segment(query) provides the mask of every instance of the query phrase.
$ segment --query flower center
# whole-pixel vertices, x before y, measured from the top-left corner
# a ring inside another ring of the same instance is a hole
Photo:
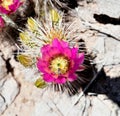
[[[58,75],[60,74],[64,74],[68,71],[69,65],[69,61],[66,57],[62,56],[57,56],[59,57],[55,57],[55,58],[51,60],[50,65],[50,70],[54,73]]]
[[[13,4],[13,0],[1,0],[0,5],[6,9],[9,10],[9,5]]]

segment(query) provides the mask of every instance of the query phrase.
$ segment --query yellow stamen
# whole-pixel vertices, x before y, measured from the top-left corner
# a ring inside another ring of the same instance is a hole
[[[50,42],[54,39],[57,38],[61,40],[65,40],[65,37],[62,31],[63,30],[59,30],[51,29],[49,35],[48,33],[48,38]]]
[[[5,9],[9,10],[9,6],[13,4],[13,0],[2,0],[0,5],[4,7]]]
[[[50,68],[52,72],[59,75],[60,74],[64,74],[68,71],[69,65],[69,60],[63,56],[59,56],[57,57],[52,60],[51,60],[50,64]]]

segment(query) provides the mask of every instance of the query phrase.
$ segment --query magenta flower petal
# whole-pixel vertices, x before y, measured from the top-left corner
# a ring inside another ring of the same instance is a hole
[[[7,14],[9,14],[10,11],[6,10],[4,7],[0,6],[0,13]]]
[[[61,52],[58,48],[54,47],[51,47],[48,52],[49,52],[51,57],[53,57],[53,56],[61,53]]]
[[[85,66],[81,66],[83,65],[79,66],[79,69],[77,70],[82,71],[85,69]]]
[[[49,62],[49,61],[51,57],[48,51],[46,51],[46,52],[42,54],[42,58],[45,62]]]
[[[59,84],[64,84],[66,82],[66,78],[64,76],[60,76],[54,81]]]
[[[42,72],[45,73],[49,73],[50,72],[48,66],[47,62],[43,61],[39,59],[37,64],[37,68]]]
[[[43,76],[43,80],[47,82],[53,82],[54,80],[54,79],[51,75],[47,74],[44,74]]]
[[[59,50],[55,48],[51,47],[48,51],[46,51],[42,54],[42,58],[46,61],[49,62],[50,59],[54,56],[58,54],[60,54]]]
[[[23,5],[21,4],[23,3],[18,0],[14,0],[13,4],[9,6],[10,11],[12,12],[16,12],[16,10],[20,7],[18,6]]]
[[[38,69],[40,69],[42,67],[47,67],[47,66],[46,62],[40,59],[39,58],[37,65]]]
[[[48,45],[44,45],[41,49],[41,52],[42,54],[48,51],[49,51],[49,50],[51,47],[49,44]]]
[[[51,47],[49,46],[51,45],[46,45],[42,47],[41,50],[42,55],[44,60],[47,61],[49,60],[50,56],[49,51]]]
[[[71,51],[72,55],[72,59],[76,58],[76,56],[78,52],[78,48],[72,48]]]
[[[52,40],[52,46],[55,47],[61,46],[59,40],[55,38],[53,42]]]
[[[84,60],[84,53],[80,53],[78,58],[77,58],[73,60],[77,63],[75,63],[73,69],[76,70],[78,69],[80,64],[83,64]]]
[[[60,42],[56,37],[52,43],[52,46],[56,47],[60,47],[64,48],[68,47],[68,43],[61,40]]]
[[[79,56],[79,62],[81,65],[84,61],[84,53],[80,53]]]
[[[8,5],[8,4],[3,5],[1,0],[0,7],[0,13],[6,14],[10,15],[9,14],[16,12],[16,11],[22,4],[23,3],[19,1],[21,0],[14,0],[11,2],[12,3]]]
[[[0,28],[3,28],[5,25],[4,19],[0,16]]]
[[[70,82],[71,82],[77,79],[77,75],[75,74],[69,74],[68,79]]]
[[[62,51],[64,55],[70,58],[72,57],[71,49],[70,48],[66,48]]]
[[[59,49],[58,49],[55,47],[53,47],[49,45],[46,45],[42,47],[41,50],[43,58],[44,59],[47,61],[48,61],[48,58],[52,57],[52,56],[60,53]]]

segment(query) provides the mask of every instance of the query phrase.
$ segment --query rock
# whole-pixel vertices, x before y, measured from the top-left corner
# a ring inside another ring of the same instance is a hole
[[[110,116],[111,112],[111,111],[108,107],[108,106],[103,103],[103,102],[98,99],[99,98],[94,97],[92,100],[92,107],[91,112],[91,116]]]
[[[0,32],[0,39],[1,37],[0,42],[1,43],[3,44],[0,44],[0,52],[2,52],[2,56],[3,55],[5,60],[7,60],[9,57],[10,59],[13,54],[13,51],[17,49],[16,48],[15,44],[16,44],[13,37],[13,40],[10,35],[6,32],[2,32],[1,34]],[[6,30],[5,29],[5,31],[6,31]],[[6,36],[6,34],[7,34],[7,35]]]
[[[68,115],[71,116],[75,115],[76,116],[88,116],[89,114],[90,101],[89,97],[87,97],[83,96],[80,100],[78,104],[73,106],[72,108],[66,116]]]
[[[95,51],[98,51],[96,61],[96,63],[102,63],[104,65],[114,65],[112,64],[116,65],[120,63],[120,51],[119,53],[120,46],[120,42],[119,44],[116,40],[112,40],[111,42],[111,38],[106,38],[102,37],[97,39],[95,44],[93,48],[94,48]]]
[[[106,75],[111,77],[114,78],[118,78],[119,80],[120,74],[120,65],[113,65],[115,66],[111,65],[113,66],[106,66],[104,69],[106,73],[107,71]]]
[[[0,113],[3,112],[4,109],[6,108],[5,101],[4,97],[1,95],[0,96]]]
[[[22,69],[23,75],[24,73],[24,78],[26,81],[33,82],[34,83],[39,77],[40,79],[40,76],[38,70],[34,69],[36,70],[32,69],[23,67]]]
[[[115,40],[111,40],[111,38],[106,38],[105,41],[105,49],[106,51],[104,55],[104,61],[105,63],[103,64],[107,65],[114,64],[119,64],[120,62],[120,54],[119,50],[120,48],[120,42],[119,42]]]
[[[14,115],[22,116],[41,116],[39,115],[48,116],[74,116],[72,115],[79,116],[120,116],[120,111],[116,104],[112,102],[113,99],[107,97],[108,93],[104,96],[105,95],[98,95],[94,94],[90,96],[88,95],[82,97],[77,105],[73,104],[78,96],[70,97],[65,94],[67,93],[60,94],[51,89],[42,90],[35,88],[33,83],[35,79],[39,77],[39,73],[30,69],[26,69],[20,73],[18,71],[20,67],[15,62],[14,58],[9,62],[14,69],[14,77],[20,82],[22,86],[21,91],[19,85],[16,81],[10,74],[7,77],[7,71],[5,62],[1,56],[0,59],[0,114],[4,111],[3,116],[16,116]],[[120,101],[119,83],[118,79],[120,74],[120,66],[114,66],[114,69],[111,70],[112,64],[116,64],[120,63],[120,45],[119,41],[120,35],[120,26],[111,24],[104,24],[99,22],[94,18],[94,14],[105,14],[110,17],[117,18],[120,16],[120,0],[85,0],[80,0],[81,4],[77,9],[78,13],[78,21],[77,26],[71,26],[71,28],[75,29],[75,27],[79,28],[79,39],[82,38],[86,43],[87,48],[94,51],[93,52],[97,51],[97,57],[96,62],[99,62],[101,64],[110,65],[109,69],[104,68],[106,73],[109,72],[110,82],[106,82],[110,86],[107,86],[111,94],[113,94],[114,99],[115,100]],[[5,41],[0,41],[0,48],[3,53],[4,57],[6,60],[11,57],[15,48],[14,46],[12,47],[9,42],[2,39]],[[19,94],[18,99],[14,100],[18,94]],[[117,77],[117,79],[113,80],[112,79]],[[22,78],[23,74],[25,79]],[[76,16],[75,10],[74,13]],[[19,92],[20,90],[20,95]],[[83,1],[83,5],[82,2]]]
[[[4,60],[3,60],[1,56],[0,57],[0,80],[6,76],[7,74],[6,64]]]
[[[117,1],[111,0],[107,0],[103,1],[105,0],[102,0],[98,1],[100,0],[95,0],[97,3],[98,11],[97,9],[98,13],[103,13],[109,15],[109,16],[119,18],[120,14],[120,7],[119,9],[120,4],[120,0],[115,0]],[[112,10],[113,9],[115,10]]]
[[[0,111],[0,115],[8,106],[9,105],[14,101],[14,100],[18,94],[19,92],[19,85],[11,75],[9,74],[10,75],[6,76],[6,78],[5,82],[4,82],[2,87],[0,89],[0,93],[2,97],[1,99],[0,97],[1,102],[0,100],[0,108],[1,106]]]
[[[57,111],[56,113],[56,108],[54,107],[49,106],[49,104],[48,104],[43,101],[39,102],[41,103],[36,103],[35,106],[35,113],[34,111],[33,116],[39,116],[41,114],[44,116],[61,116],[60,113],[59,115]]]
[[[87,46],[89,49],[93,48],[93,52],[95,51],[99,51],[97,53],[98,58],[97,56],[96,62],[99,62],[106,65],[119,64],[120,62],[120,51],[119,53],[120,45],[120,33],[120,27],[119,25],[107,24],[103,24],[99,22],[95,19],[94,14],[104,14],[114,18],[119,18],[120,14],[120,11],[119,6],[120,0],[114,1],[115,0],[110,0],[108,3],[108,0],[104,1],[105,0],[98,1],[100,0],[94,0],[88,4],[86,1],[86,3],[84,2],[82,6],[79,6],[77,10],[78,14],[78,16],[81,20],[81,22],[84,26],[86,29],[85,33],[81,34],[81,38],[85,39],[85,41],[90,43],[90,41],[92,42],[94,41],[93,45],[89,46],[88,44]],[[111,9],[115,9],[116,10],[111,10]],[[84,27],[82,26],[81,26],[82,28]],[[89,30],[92,29],[91,31]],[[104,18],[103,19],[104,21]]]

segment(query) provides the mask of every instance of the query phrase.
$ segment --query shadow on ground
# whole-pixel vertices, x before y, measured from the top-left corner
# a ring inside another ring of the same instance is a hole
[[[111,79],[108,75],[107,77],[103,69],[102,70],[100,74],[99,74],[97,78],[92,84],[86,93],[89,92],[91,92],[99,94],[103,94],[107,95],[109,99],[110,99],[117,104],[118,104],[119,107],[120,105],[120,77],[112,78]]]

